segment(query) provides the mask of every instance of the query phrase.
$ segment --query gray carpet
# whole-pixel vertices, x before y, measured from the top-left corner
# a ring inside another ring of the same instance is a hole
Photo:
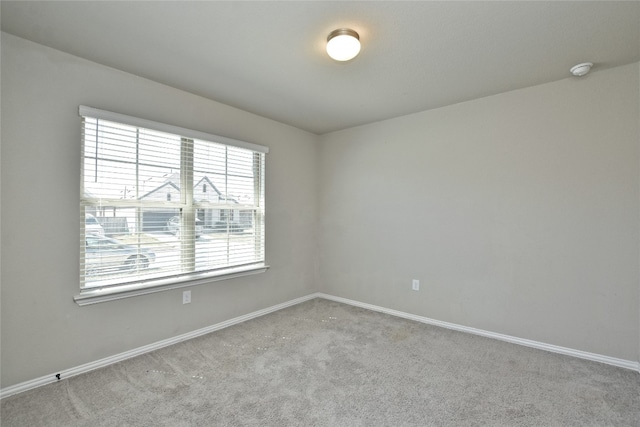
[[[4,399],[0,405],[2,426],[446,426],[640,426],[640,374],[627,370],[435,327],[325,300],[317,299],[108,367]]]

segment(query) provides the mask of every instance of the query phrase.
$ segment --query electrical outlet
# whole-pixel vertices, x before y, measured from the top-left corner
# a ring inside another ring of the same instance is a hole
[[[412,290],[417,291],[419,291],[420,284],[418,279],[413,279],[412,284]]]
[[[191,303],[191,291],[189,290],[187,291],[183,291],[183,296],[182,300],[183,304],[187,304]]]

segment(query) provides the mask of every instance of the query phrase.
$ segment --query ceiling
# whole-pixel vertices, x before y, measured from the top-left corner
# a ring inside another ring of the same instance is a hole
[[[3,0],[0,5],[2,31],[318,134],[329,132],[569,77],[569,68],[580,62],[595,62],[594,71],[640,61],[640,2],[515,2],[400,2],[394,1],[360,2],[343,1],[221,2],[36,2]],[[353,60],[344,64],[330,60],[324,49],[326,37],[334,28],[349,27],[359,32],[363,51]]]

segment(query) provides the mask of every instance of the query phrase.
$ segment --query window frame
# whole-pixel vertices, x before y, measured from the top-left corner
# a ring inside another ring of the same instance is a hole
[[[118,283],[99,284],[88,287],[84,286],[84,272],[80,272],[80,293],[73,298],[80,305],[85,305],[196,285],[265,272],[269,267],[266,262],[266,239],[264,227],[265,209],[264,167],[266,162],[266,155],[269,151],[268,147],[247,142],[162,123],[80,105],[78,114],[83,118],[98,119],[135,127],[168,133],[180,137],[181,151],[190,144],[192,148],[190,156],[193,156],[194,140],[207,141],[227,146],[251,150],[254,154],[261,153],[265,157],[260,161],[261,169],[255,180],[254,186],[258,186],[259,192],[253,194],[261,196],[258,202],[262,219],[253,225],[261,230],[254,230],[254,237],[259,236],[263,256],[262,260],[245,265],[239,264],[209,269],[205,271],[183,271],[179,273],[156,278],[135,280]],[[198,206],[193,200],[194,190],[193,185],[182,185],[185,190],[186,201],[183,205],[181,219],[185,226],[193,225],[195,230],[195,213]],[[84,194],[84,167],[85,157],[84,153],[85,143],[83,139],[80,185],[80,207],[82,212],[87,204]],[[84,221],[80,220],[80,259],[82,268],[82,259],[85,255],[84,248],[85,238]],[[186,174],[186,183],[193,184],[193,163],[186,172],[181,161],[181,173]],[[189,247],[183,245],[179,255],[182,259],[184,250],[188,251]],[[191,241],[192,247],[196,239],[184,239],[183,242]],[[138,199],[134,204],[141,204]]]

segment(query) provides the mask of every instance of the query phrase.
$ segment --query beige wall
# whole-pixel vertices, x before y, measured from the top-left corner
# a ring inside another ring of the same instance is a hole
[[[2,33],[1,164],[1,352],[3,388],[185,333],[269,306],[318,291],[454,323],[629,360],[640,360],[640,207],[638,143],[639,137],[640,64],[593,72],[584,79],[569,79],[355,128],[319,137],[209,100],[75,57]],[[71,298],[78,293],[80,125],[77,108],[81,104],[270,146],[267,162],[267,273],[194,287],[192,304],[181,305],[181,289],[83,307],[77,306]],[[409,290],[413,278],[422,280],[419,293]]]
[[[204,327],[315,292],[315,241],[317,178],[316,168],[317,136],[187,93],[71,56],[3,33],[1,66],[2,174],[2,290],[2,326],[1,333],[2,387],[37,378]],[[267,260],[272,269],[263,274],[192,287],[192,304],[182,306],[180,289],[89,306],[79,307],[72,299],[79,291],[78,273],[80,144],[80,120],[77,108],[81,104],[270,146],[266,169],[267,207]]]
[[[628,360],[639,361],[639,166],[638,161],[639,123],[639,65],[631,65],[594,72],[582,79],[573,78],[337,132],[322,137],[320,152],[320,284],[326,293],[462,325]],[[411,279],[421,280],[421,291],[411,291]]]

